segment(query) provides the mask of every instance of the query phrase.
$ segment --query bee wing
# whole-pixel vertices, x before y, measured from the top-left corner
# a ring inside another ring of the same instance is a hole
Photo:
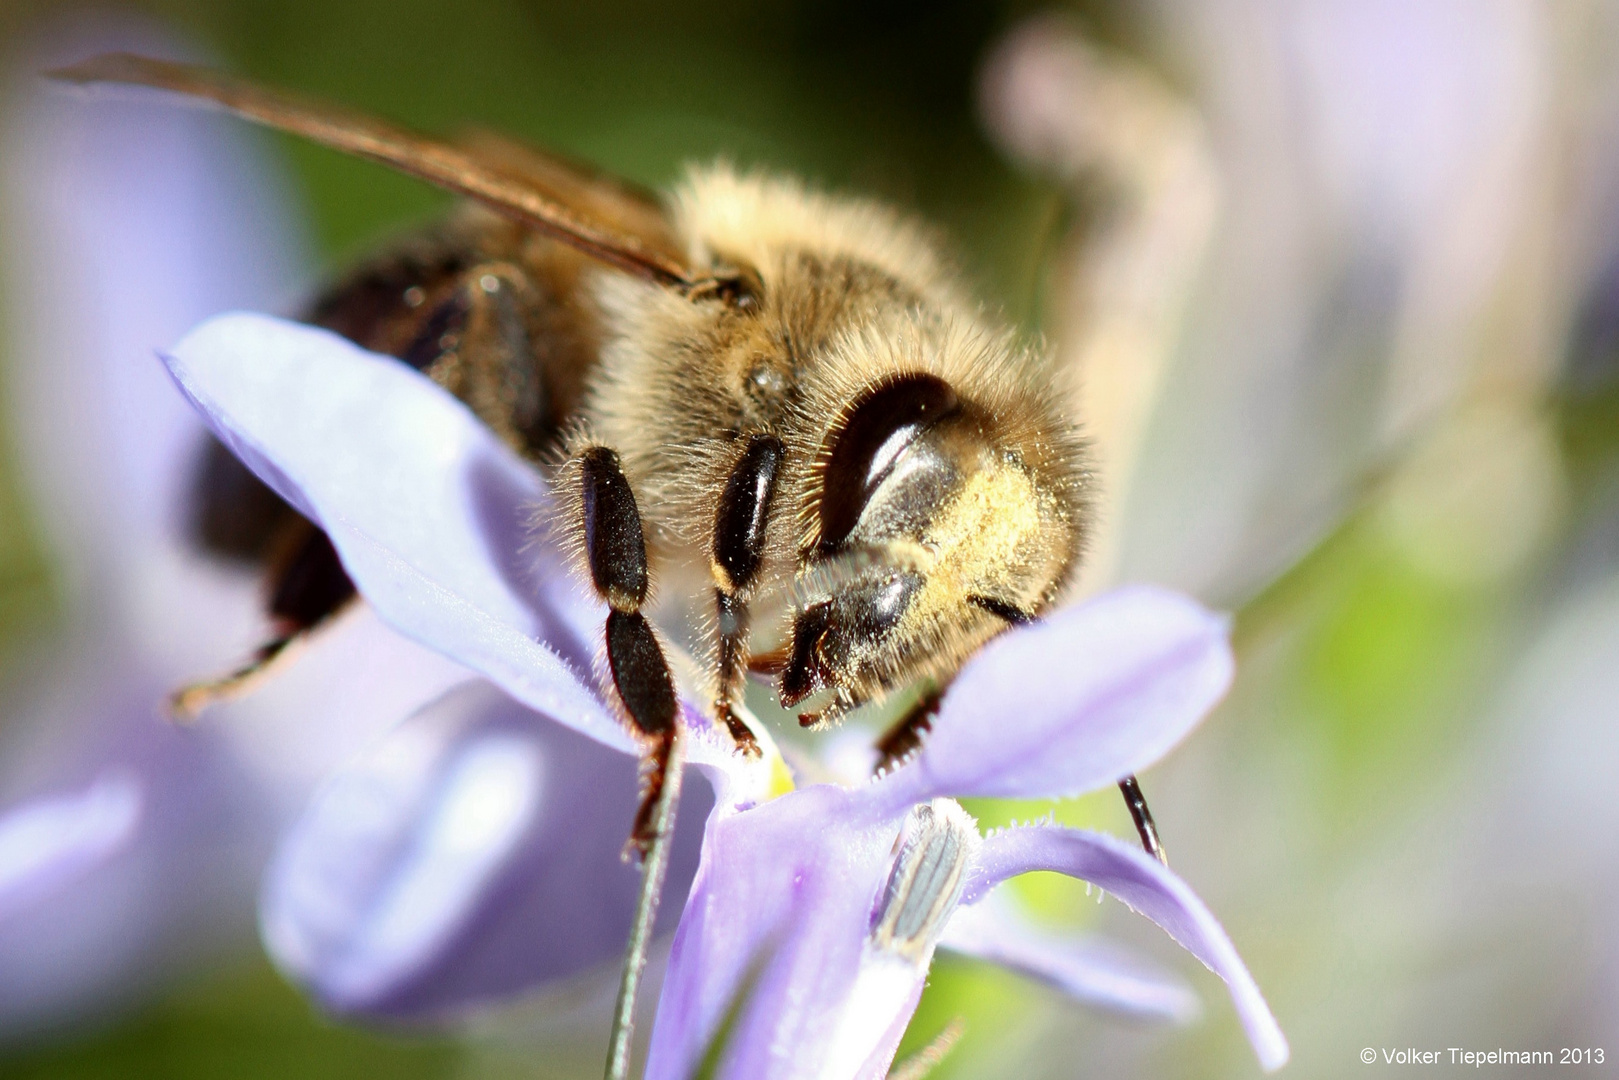
[[[48,73],[52,78],[75,83],[123,83],[167,90],[215,103],[245,118],[387,166],[470,198],[541,233],[614,267],[688,293],[713,284],[687,266],[656,203],[630,186],[501,137],[480,134],[461,145],[436,139],[361,113],[260,86],[203,67],[157,60],[124,53],[109,53]]]
[[[473,128],[460,134],[456,140],[458,146],[490,167],[523,180],[570,207],[618,233],[639,238],[642,244],[667,255],[671,261],[681,262],[680,249],[659,193],[591,165],[484,128]]]

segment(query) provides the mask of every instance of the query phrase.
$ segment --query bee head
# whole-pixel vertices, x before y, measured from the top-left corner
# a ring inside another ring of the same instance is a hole
[[[1071,570],[1078,544],[1079,509],[1074,468],[1050,469],[1048,447],[1021,447],[1017,427],[936,374],[917,372],[888,377],[859,394],[828,431],[817,461],[818,489],[812,543],[801,556],[797,603],[779,692],[787,708],[824,694],[828,702],[800,717],[807,726],[831,722],[856,705],[921,679],[945,680],[977,647],[1010,625],[1030,619],[1053,599]]]

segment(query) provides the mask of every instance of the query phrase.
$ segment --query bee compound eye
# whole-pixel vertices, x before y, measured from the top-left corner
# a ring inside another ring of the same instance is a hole
[[[887,383],[857,401],[836,429],[823,452],[824,468],[821,477],[819,552],[826,555],[847,542],[872,496],[907,448],[924,430],[958,410],[960,402],[954,390],[940,378],[918,373]]]

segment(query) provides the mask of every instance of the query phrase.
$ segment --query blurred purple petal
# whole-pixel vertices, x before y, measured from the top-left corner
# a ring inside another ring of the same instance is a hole
[[[176,381],[227,444],[266,481],[325,528],[366,600],[396,629],[488,676],[519,700],[613,748],[629,751],[632,743],[621,725],[550,645],[558,645],[577,665],[589,658],[596,631],[565,570],[530,538],[530,520],[546,501],[540,478],[448,393],[393,359],[370,354],[332,333],[262,316],[238,314],[213,319],[188,335],[166,358]]]
[[[202,427],[150,361],[152,354],[205,317],[236,306],[275,304],[291,294],[306,263],[300,229],[256,136],[225,118],[182,109],[154,98],[78,94],[38,78],[36,71],[116,47],[167,57],[185,52],[144,23],[126,19],[96,22],[15,57],[21,80],[0,153],[0,207],[6,234],[5,283],[12,397],[23,467],[56,549],[68,558],[75,585],[93,562],[140,566],[149,545],[179,541],[179,506]]]
[[[1054,826],[1031,826],[1002,831],[984,839],[962,900],[964,904],[973,904],[1003,879],[1035,870],[1053,870],[1097,884],[1161,927],[1227,983],[1236,1009],[1263,1068],[1271,1072],[1288,1061],[1289,1047],[1255,982],[1222,927],[1188,885],[1161,864],[1138,849],[1109,836]]]
[[[889,804],[917,802],[934,796],[1065,797],[1095,790],[1154,763],[1190,731],[1225,693],[1234,671],[1226,621],[1181,595],[1150,586],[1121,588],[1002,635],[972,658],[951,686],[918,756],[879,786]]]
[[[485,682],[466,683],[412,717],[325,785],[285,841],[265,884],[261,924],[268,949],[281,967],[333,1010],[399,1017],[441,1015],[618,959],[628,936],[638,877],[619,857],[636,805],[636,761],[528,711]],[[696,868],[707,793],[691,786],[673,854],[665,915],[671,926]]]
[[[27,720],[48,726],[59,717],[80,722],[81,731],[58,731],[61,744],[44,740],[23,760],[7,760],[11,788],[31,799],[92,787],[100,776],[127,777],[140,789],[139,812],[128,832],[94,858],[0,920],[0,1040],[53,1028],[83,1032],[85,1014],[125,1004],[139,991],[154,988],[198,960],[233,944],[244,948],[251,942],[251,900],[255,880],[270,849],[271,823],[259,784],[234,760],[224,731],[180,730],[156,717],[151,703],[163,689],[148,673],[105,657],[94,681],[55,696],[46,709],[30,712]]]
[[[1141,1018],[1182,1022],[1193,1020],[1200,1012],[1200,1001],[1184,981],[1118,945],[1087,935],[1053,933],[1033,925],[1011,904],[994,895],[957,909],[939,943],[942,949],[993,962],[1053,986],[1086,1005]]]
[[[710,820],[704,841],[703,860],[673,945],[653,1034],[646,1075],[649,1080],[679,1080],[691,1076],[732,1009],[736,1010],[718,1076],[762,1080],[790,1077],[851,1076],[874,1053],[880,1056],[892,1027],[902,1032],[927,967],[888,956],[882,964],[869,963],[867,939],[900,827],[898,818],[877,811],[864,793],[822,785],[797,791],[741,813]]]
[[[99,776],[134,776],[143,794],[131,831],[0,924],[0,1039],[56,1025],[83,1031],[83,1016],[173,975],[180,965],[224,944],[248,942],[250,900],[270,829],[258,776],[234,755],[230,728],[183,732],[161,722],[153,705],[178,682],[234,661],[256,616],[255,586],[245,575],[226,572],[185,548],[181,513],[188,468],[205,430],[151,356],[198,320],[232,305],[277,303],[289,293],[303,263],[301,237],[259,138],[225,118],[184,111],[157,100],[87,100],[36,78],[40,69],[118,47],[168,57],[186,52],[140,19],[86,17],[28,48],[8,49],[11,73],[0,145],[0,271],[4,274],[7,429],[71,615],[52,642],[36,641],[22,678],[11,683],[0,724],[0,797],[8,802],[91,786]]]
[[[105,770],[85,791],[69,795],[56,795],[35,799],[0,814],[0,921],[71,884],[122,848],[134,833],[141,814],[142,791],[138,779],[126,770]]]

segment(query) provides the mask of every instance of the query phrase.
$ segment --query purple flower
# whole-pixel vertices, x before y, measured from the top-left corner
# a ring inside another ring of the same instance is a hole
[[[949,934],[959,905],[974,905],[1010,876],[1033,870],[1055,870],[1099,885],[1157,923],[1225,980],[1263,1065],[1276,1069],[1287,1059],[1286,1043],[1228,938],[1191,890],[1157,861],[1112,837],[1047,824],[1014,828],[980,839],[975,823],[948,796],[1061,797],[1099,788],[1148,765],[1184,735],[1224,692],[1232,670],[1222,622],[1175,594],[1138,588],[1119,590],[997,639],[966,664],[918,755],[877,782],[852,790],[825,785],[791,793],[760,807],[711,818],[699,876],[675,941],[652,1047],[648,1077],[688,1077],[706,1054],[717,1052],[721,1075],[743,1077],[883,1077],[919,996],[934,947]],[[996,934],[993,921],[968,918],[948,941],[994,955],[1014,934]]]
[[[1079,949],[1042,951],[1028,930],[976,905],[1010,875],[1047,868],[1091,880],[1149,917],[1225,979],[1262,1064],[1274,1069],[1287,1059],[1286,1043],[1227,937],[1189,888],[1160,864],[1113,838],[1052,826],[1030,826],[982,837],[951,796],[1065,797],[1102,787],[1153,762],[1186,734],[1224,692],[1232,672],[1224,622],[1177,595],[1141,587],[1118,591],[1001,637],[966,665],[919,754],[878,781],[852,788],[824,785],[778,795],[783,770],[772,746],[758,762],[741,760],[701,714],[688,706],[689,755],[716,787],[699,866],[674,944],[648,1065],[649,1076],[685,1076],[712,1051],[724,1077],[883,1076],[919,994],[933,951],[940,943],[995,958],[1118,1006],[1161,1015],[1185,1012],[1185,995],[1144,972]],[[398,631],[471,667],[517,701],[615,752],[633,745],[585,672],[605,613],[573,580],[556,552],[533,541],[531,521],[550,512],[540,479],[451,397],[419,375],[324,332],[255,315],[232,315],[204,323],[166,357],[177,383],[239,457],[328,531],[363,596]],[[270,889],[266,919],[271,946],[330,1002],[386,1006],[401,982],[389,969],[416,948],[440,956],[488,951],[477,926],[442,912],[468,910],[453,894],[520,855],[518,812],[540,766],[496,733],[475,754],[464,740],[440,735],[412,769],[441,779],[396,785],[411,805],[456,804],[455,792],[484,791],[479,828],[454,829],[443,814],[389,811],[390,785],[310,830],[300,872]],[[362,919],[307,901],[296,882],[321,885],[349,873],[386,884]],[[430,820],[432,828],[359,830],[345,848],[345,826],[371,806],[378,822]],[[476,984],[492,963],[463,962],[456,977]],[[342,948],[322,950],[324,917],[331,913]],[[479,909],[498,923],[497,902]]]
[[[28,908],[80,878],[122,847],[137,828],[141,814],[142,790],[138,780],[127,771],[108,769],[83,792],[37,799],[0,816],[0,921]]]
[[[0,744],[0,1039],[70,1023],[162,984],[180,968],[252,947],[255,895],[296,896],[304,923],[267,902],[263,930],[295,973],[317,964],[334,973],[330,987],[310,979],[329,1006],[417,1015],[576,972],[620,954],[636,881],[618,859],[635,785],[634,762],[475,685],[465,667],[394,634],[363,608],[342,616],[289,670],[253,697],[218,708],[189,730],[165,722],[158,705],[176,686],[235,664],[263,634],[257,574],[199,554],[186,531],[188,485],[206,430],[152,354],[205,317],[237,304],[270,305],[301,292],[299,228],[250,134],[231,122],[138,94],[79,95],[36,79],[36,71],[114,47],[173,56],[166,36],[132,20],[93,20],[21,55],[0,141],[0,214],[4,214],[9,427],[68,610],[60,640],[38,642],[45,663],[8,687]],[[457,822],[479,826],[481,842],[511,858],[457,863],[461,887],[404,936],[376,916],[454,859]],[[490,800],[466,799],[468,780],[508,779],[507,832],[482,830]],[[693,817],[671,880],[679,896],[695,869],[702,818]],[[309,837],[335,823],[353,847],[325,843],[312,866]],[[347,876],[320,875],[342,851],[373,854],[338,864]],[[365,958],[387,947],[389,966],[367,973]],[[315,783],[347,762],[314,798]],[[267,886],[260,881],[283,833]]]

